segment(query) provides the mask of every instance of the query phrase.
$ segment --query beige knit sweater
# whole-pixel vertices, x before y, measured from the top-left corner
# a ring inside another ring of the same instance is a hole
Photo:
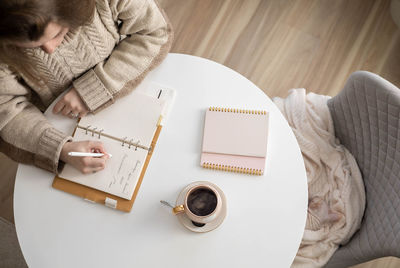
[[[33,164],[41,168],[57,173],[60,167],[59,156],[64,143],[72,138],[56,129],[47,121],[38,105],[33,105],[35,98],[39,99],[41,104],[46,108],[54,101],[56,97],[71,86],[75,87],[90,111],[94,112],[105,107],[113,102],[117,98],[125,95],[137,86],[148,72],[160,63],[169,51],[172,40],[172,29],[166,17],[153,0],[97,0],[93,22],[89,24],[68,32],[64,40],[54,53],[46,54],[41,48],[25,49],[24,52],[41,74],[46,82],[45,86],[38,87],[20,72],[10,70],[7,65],[0,63],[0,150],[13,159],[19,162]]]

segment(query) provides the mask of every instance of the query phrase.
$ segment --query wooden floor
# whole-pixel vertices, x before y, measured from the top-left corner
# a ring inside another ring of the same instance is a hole
[[[208,58],[223,64],[239,72],[257,85],[269,96],[286,96],[288,89],[299,87],[322,94],[335,96],[341,89],[350,73],[357,70],[366,70],[379,74],[396,85],[400,86],[400,32],[391,19],[389,11],[390,1],[386,0],[259,0],[236,1],[220,0],[160,0],[175,28],[175,42],[173,46],[173,52],[185,53]]]
[[[313,92],[334,96],[341,90],[348,76],[355,70],[367,70],[378,74],[400,87],[400,32],[391,19],[389,11],[390,1],[385,0],[233,0],[159,0],[169,17],[175,29],[175,41],[171,51],[204,57],[223,64],[242,74],[253,82],[269,96],[286,96],[289,89],[301,87]],[[16,164],[0,154],[0,216],[13,221],[12,198]],[[374,267],[387,268],[400,267],[400,260],[393,258],[387,258],[358,266],[356,268],[370,268]]]

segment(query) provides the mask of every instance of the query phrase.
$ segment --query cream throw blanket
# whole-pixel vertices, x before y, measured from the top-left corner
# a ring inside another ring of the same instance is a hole
[[[333,122],[326,102],[330,97],[310,93],[306,95],[305,89],[292,89],[287,99],[275,98],[274,101],[287,120],[296,137],[301,149],[307,173],[309,197],[309,206],[306,227],[300,247],[292,267],[323,267],[341,244],[345,244],[357,230],[360,226],[365,206],[365,193],[362,178],[354,157],[350,153],[335,137]],[[322,200],[323,205],[316,209],[311,206],[311,200]]]

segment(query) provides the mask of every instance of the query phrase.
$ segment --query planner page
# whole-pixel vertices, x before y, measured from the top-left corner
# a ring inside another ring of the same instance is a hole
[[[112,154],[112,156],[107,162],[104,170],[91,174],[83,174],[70,165],[66,165],[59,176],[65,179],[93,188],[124,198],[130,200],[132,196],[148,153],[145,149],[128,144],[128,142],[134,143],[146,147],[150,147],[153,138],[159,121],[162,109],[162,102],[156,98],[145,95],[134,91],[131,96],[120,99],[117,102],[96,114],[91,114],[81,119],[78,125],[85,129],[77,128],[74,135],[74,141],[93,140],[102,142],[107,153]],[[118,140],[107,137],[104,134],[121,139]]]

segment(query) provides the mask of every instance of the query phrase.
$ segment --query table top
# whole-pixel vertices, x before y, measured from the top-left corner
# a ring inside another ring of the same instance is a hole
[[[34,167],[20,164],[17,172],[14,196],[14,210],[17,233],[24,257],[30,267],[237,267],[290,267],[301,241],[307,214],[307,180],[301,153],[294,135],[283,116],[269,98],[251,82],[231,69],[212,61],[197,57],[179,54],[169,54],[163,63],[145,78],[177,90],[176,99],[166,124],[163,128],[131,213],[120,212],[99,204],[92,204],[77,197],[52,188],[53,174]],[[200,157],[205,109],[210,106],[269,110],[270,116],[266,168],[263,176],[256,176],[204,169],[200,165]],[[180,191],[188,184],[200,180],[210,181],[222,189],[227,199],[227,215],[221,226],[209,233],[195,233],[188,230],[158,201],[165,200],[174,203]],[[45,115],[61,129],[73,129],[73,120],[56,120],[48,111]]]

